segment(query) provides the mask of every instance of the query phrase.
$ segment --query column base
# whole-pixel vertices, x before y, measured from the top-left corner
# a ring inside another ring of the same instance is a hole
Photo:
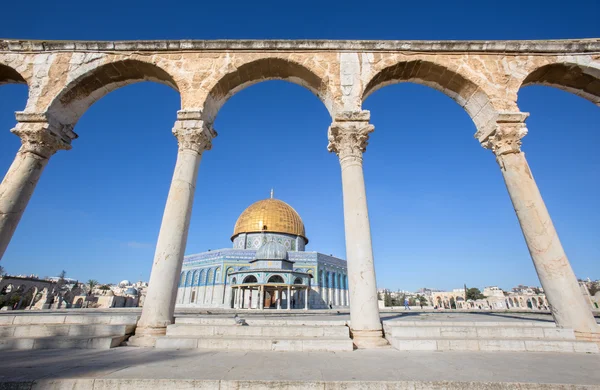
[[[359,349],[371,349],[376,348],[389,347],[388,341],[383,337],[383,333],[381,329],[379,330],[351,330],[351,333],[354,345]]]
[[[126,345],[131,346],[151,348],[155,347],[156,342],[157,338],[161,337],[166,335],[166,327],[137,327],[135,331],[135,335],[129,338]]]

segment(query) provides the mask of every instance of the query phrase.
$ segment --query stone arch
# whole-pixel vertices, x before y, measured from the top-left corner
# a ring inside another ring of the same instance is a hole
[[[298,277],[296,277],[293,284],[298,285],[304,284],[303,283],[302,278]]]
[[[0,63],[0,85],[7,84],[28,84],[24,76],[15,69],[7,65]]]
[[[275,57],[266,57],[247,62],[220,77],[210,88],[202,109],[206,122],[213,123],[220,109],[229,98],[243,89],[263,81],[272,80],[284,80],[305,87],[318,97],[325,105],[331,115],[333,102],[328,95],[327,82],[308,67],[293,60]]]
[[[496,117],[496,111],[487,93],[477,84],[460,73],[440,64],[427,60],[420,59],[409,61],[401,61],[380,70],[367,82],[362,95],[363,103],[369,95],[381,88],[388,85],[404,82],[411,82],[427,86],[440,91],[454,100],[465,110],[474,122],[479,133]]]
[[[534,69],[524,78],[519,88],[531,85],[542,85],[554,87],[570,92],[590,101],[600,107],[600,64],[596,64],[596,67],[566,62],[559,62],[557,63],[547,64]]]
[[[151,81],[167,85],[179,92],[179,89],[174,79],[167,71],[155,64],[133,59],[123,59],[102,64],[84,73],[68,83],[49,104],[47,111],[51,116],[66,125],[75,125],[79,119],[92,104],[112,91],[124,86],[145,81]]]
[[[268,279],[267,283],[284,283],[284,280],[282,276],[278,275],[273,275]]]

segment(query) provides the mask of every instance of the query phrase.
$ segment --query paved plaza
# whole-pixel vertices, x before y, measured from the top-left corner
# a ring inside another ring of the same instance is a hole
[[[10,388],[6,382],[24,382],[30,384],[35,381],[43,388],[53,388],[50,383],[53,379],[58,388],[111,388],[134,389],[171,383],[173,389],[190,388],[219,388],[215,381],[262,381],[273,387],[284,387],[286,381],[306,381],[299,388],[320,388],[310,382],[346,382],[359,387],[366,386],[366,382],[397,382],[394,388],[405,388],[401,382],[417,382],[426,388],[421,382],[461,382],[457,388],[483,388],[484,383],[518,383],[593,385],[600,390],[600,356],[585,354],[568,355],[552,353],[471,353],[449,352],[438,353],[416,352],[402,352],[389,348],[339,353],[265,352],[233,352],[186,350],[163,350],[128,347],[121,347],[104,351],[66,350],[15,351],[5,354],[0,372],[1,388]],[[68,380],[76,379],[78,386],[74,387]],[[371,384],[375,389],[383,386]]]

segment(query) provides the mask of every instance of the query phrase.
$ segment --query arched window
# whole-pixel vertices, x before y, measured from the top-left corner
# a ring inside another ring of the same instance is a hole
[[[215,276],[214,281],[217,285],[221,280],[221,269],[219,266],[215,271]]]
[[[280,283],[280,284],[284,283],[284,279],[279,275],[275,275],[270,277],[267,283]]]
[[[205,282],[205,275],[206,277],[204,270],[201,270],[199,275],[198,286],[200,286],[204,284]]]
[[[298,277],[294,280],[294,284],[301,284],[299,285],[303,284],[302,278]]]
[[[253,275],[249,275],[248,277],[247,275],[243,281],[243,284],[253,283],[257,283],[257,278]]]
[[[207,272],[207,285],[211,285],[213,283],[215,274],[214,273],[215,271],[209,268]]]
[[[231,283],[233,284],[231,285],[235,285],[237,282],[237,280],[234,276]]]
[[[193,276],[192,286],[196,286],[198,285],[199,277],[199,273],[196,269],[196,271],[194,271]]]
[[[191,280],[192,276],[191,271],[188,271],[186,274],[185,287],[189,287],[191,284]]]
[[[180,281],[179,285],[180,287],[184,287],[185,285],[185,273],[183,272],[181,272],[180,277]]]

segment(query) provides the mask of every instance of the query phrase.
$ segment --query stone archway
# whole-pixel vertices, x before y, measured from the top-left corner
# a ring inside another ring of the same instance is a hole
[[[523,80],[519,88],[531,85],[545,85],[561,89],[570,92],[590,101],[595,104],[600,106],[600,63],[595,67],[565,62],[559,62],[541,66],[531,71]]]
[[[478,133],[482,133],[489,127],[489,123],[496,117],[497,110],[488,95],[479,84],[473,81],[460,71],[451,69],[449,65],[438,63],[430,59],[419,59],[408,61],[400,61],[382,69],[373,75],[364,88],[362,98],[363,103],[371,94],[379,89],[391,84],[406,82],[411,82],[424,85],[440,91],[455,101],[464,108],[475,124]]]
[[[48,114],[64,125],[74,126],[79,119],[92,104],[110,92],[127,85],[145,81],[150,81],[164,84],[178,91],[178,87],[173,77],[165,70],[155,64],[135,59],[123,59],[99,65],[80,75],[66,85],[52,101],[46,110]]]
[[[288,58],[270,57],[265,57],[245,62],[237,66],[232,70],[224,74],[211,86],[204,103],[203,110],[203,119],[209,123],[213,123],[220,109],[228,99],[241,90],[259,82],[270,80],[285,80],[305,87],[318,97],[325,105],[331,114],[333,103],[328,91],[326,81],[315,72],[306,66]]]

